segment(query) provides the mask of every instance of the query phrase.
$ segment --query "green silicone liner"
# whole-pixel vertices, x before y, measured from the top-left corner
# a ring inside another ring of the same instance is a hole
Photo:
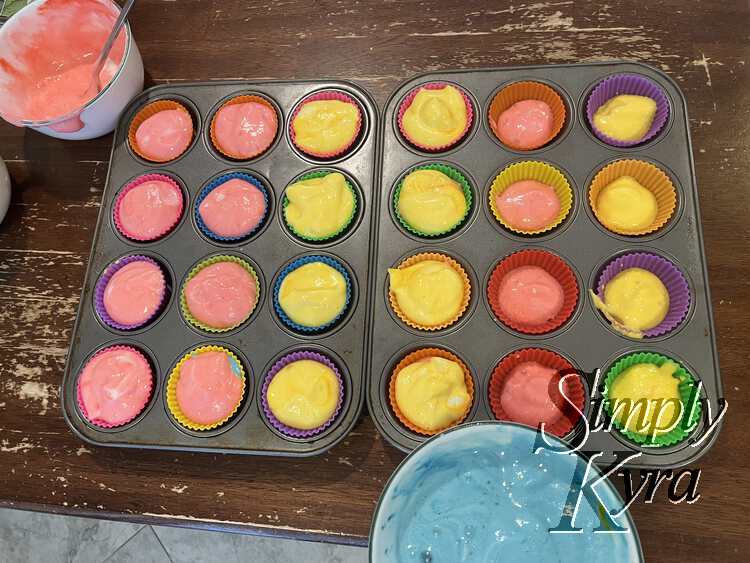
[[[292,233],[297,237],[303,240],[311,242],[319,242],[328,241],[341,235],[351,224],[357,213],[358,207],[358,194],[348,179],[344,174],[345,183],[352,194],[354,199],[354,203],[351,214],[339,229],[333,233],[329,235],[321,237],[312,237],[298,232],[288,221],[286,215],[286,211],[289,201],[285,193],[282,204],[284,222]],[[304,174],[290,184],[310,179],[325,177],[335,172],[335,170],[319,170]]]
[[[443,236],[447,235],[456,230],[466,219],[471,209],[473,200],[472,189],[468,181],[461,172],[454,168],[443,164],[428,164],[415,167],[409,170],[407,174],[402,177],[395,189],[392,202],[394,214],[402,226],[410,232],[418,236],[431,238]],[[435,170],[444,174],[453,180],[459,183],[463,191],[466,204],[466,208],[462,217],[453,225],[449,228],[443,231],[434,233],[427,233],[419,230],[410,225],[400,214],[397,205],[404,180],[408,175],[418,170]]]
[[[260,281],[253,267],[246,261],[236,256],[230,255],[219,255],[207,259],[201,262],[190,271],[183,283],[180,292],[180,308],[186,320],[196,327],[207,332],[214,333],[223,333],[235,329],[246,321],[252,314],[255,310],[260,299]],[[189,310],[184,293],[185,286],[196,274],[206,267],[220,262],[233,262],[241,266],[251,274],[255,280],[256,290],[256,300],[251,310],[247,316],[238,323],[233,326],[225,328],[219,328],[211,327],[205,324],[193,317]]]
[[[701,418],[702,408],[700,397],[696,396],[694,404],[689,404],[696,385],[694,377],[678,361],[660,354],[648,352],[628,354],[620,359],[607,371],[604,388],[605,408],[613,424],[621,433],[634,442],[641,445],[647,443],[648,446],[664,447],[674,445],[684,440],[694,429]],[[645,363],[653,364],[659,367],[668,361],[674,362],[678,367],[673,376],[677,377],[680,381],[678,388],[680,399],[684,408],[682,419],[670,432],[653,436],[646,434],[641,434],[628,430],[618,421],[612,418],[613,403],[609,398],[609,392],[614,381],[622,372],[636,364]]]

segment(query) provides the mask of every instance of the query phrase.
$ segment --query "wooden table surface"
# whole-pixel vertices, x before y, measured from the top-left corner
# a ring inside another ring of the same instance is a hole
[[[189,80],[334,77],[354,80],[372,92],[382,109],[389,93],[405,78],[428,70],[590,61],[617,58],[644,61],[664,70],[680,84],[688,101],[721,366],[729,411],[718,444],[695,466],[702,469],[697,503],[672,505],[661,488],[653,504],[636,503],[633,511],[649,561],[729,560],[749,551],[747,505],[750,501],[747,377],[750,296],[747,211],[750,207],[750,43],[747,30],[750,7],[746,1],[574,2],[393,2],[198,0],[163,1],[141,0],[131,15],[132,28],[145,62],[148,85]],[[81,142],[63,142],[4,124],[0,124],[0,154],[8,164],[14,183],[11,209],[0,229],[0,505],[65,513],[366,544],[372,511],[385,481],[404,455],[382,441],[366,413],[345,442],[320,458],[296,460],[104,449],[83,445],[67,430],[59,407],[59,386],[108,165],[111,137]]]

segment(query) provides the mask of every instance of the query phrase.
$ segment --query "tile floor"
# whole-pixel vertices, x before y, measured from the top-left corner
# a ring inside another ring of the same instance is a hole
[[[298,563],[302,561],[313,563],[366,563],[367,549],[345,546],[264,538],[243,535],[115,522],[36,513],[0,508],[0,563],[187,563]]]

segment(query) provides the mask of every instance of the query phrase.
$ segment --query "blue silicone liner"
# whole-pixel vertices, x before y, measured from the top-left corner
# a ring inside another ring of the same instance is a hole
[[[220,242],[235,242],[243,240],[251,236],[261,228],[267,219],[269,211],[269,194],[267,189],[261,180],[250,174],[239,172],[232,172],[218,177],[205,186],[199,193],[194,204],[194,217],[199,230],[206,236],[212,240]],[[264,196],[265,210],[263,217],[255,227],[243,235],[234,237],[225,237],[217,234],[210,230],[204,222],[200,214],[199,209],[201,204],[211,191],[223,184],[232,179],[238,179],[246,181],[258,188]]]
[[[294,331],[305,334],[313,334],[323,332],[331,328],[338,323],[349,309],[352,291],[350,277],[347,271],[339,261],[324,255],[308,255],[295,260],[282,269],[274,285],[273,292],[273,304],[275,312],[284,325]],[[330,266],[342,274],[346,283],[346,298],[343,308],[335,318],[327,324],[315,327],[302,326],[296,323],[289,318],[283,310],[279,301],[279,294],[281,285],[286,276],[293,271],[304,265],[315,262],[321,262]]]

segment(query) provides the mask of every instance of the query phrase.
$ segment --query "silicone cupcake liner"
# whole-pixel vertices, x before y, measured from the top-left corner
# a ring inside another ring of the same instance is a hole
[[[438,348],[422,348],[407,355],[399,362],[393,370],[389,381],[388,398],[391,409],[401,424],[415,433],[427,436],[431,436],[462,423],[468,416],[474,402],[474,385],[473,378],[469,369],[463,361],[455,355],[445,350]],[[423,359],[436,356],[453,361],[460,365],[464,374],[465,384],[470,400],[461,416],[453,422],[443,427],[432,430],[423,429],[412,423],[399,409],[396,399],[396,379],[399,372],[409,365]]]
[[[342,155],[349,151],[358,137],[361,130],[362,122],[362,110],[356,99],[342,92],[330,90],[318,92],[309,96],[302,101],[293,112],[289,122],[289,133],[291,141],[297,149],[306,154],[315,158],[326,159],[331,159]],[[352,104],[357,110],[357,122],[355,130],[349,142],[339,150],[331,152],[315,152],[304,148],[298,145],[296,141],[296,136],[293,125],[298,114],[305,104],[314,101],[328,101],[331,100],[336,100]]]
[[[284,325],[294,331],[304,334],[314,334],[323,332],[335,326],[343,317],[349,309],[352,294],[350,277],[345,267],[338,261],[327,256],[319,255],[308,255],[295,260],[282,269],[276,281],[273,291],[273,304],[275,312]],[[291,272],[302,266],[314,262],[321,262],[333,268],[343,275],[346,285],[346,296],[344,305],[338,315],[331,321],[323,325],[315,327],[311,327],[300,325],[291,320],[283,310],[279,300],[279,292],[284,279]]]
[[[147,325],[153,321],[162,311],[169,295],[168,279],[164,275],[162,266],[155,260],[149,257],[141,255],[128,255],[110,264],[98,280],[94,290],[94,307],[99,317],[105,324],[114,329],[126,331],[133,330]],[[146,262],[154,265],[158,267],[164,281],[165,288],[160,303],[152,315],[141,323],[127,324],[117,323],[108,313],[104,304],[104,295],[107,285],[114,274],[126,265],[138,261]]]
[[[504,145],[514,150],[523,151],[535,150],[546,145],[556,138],[566,123],[567,115],[566,107],[561,96],[551,87],[543,83],[531,81],[522,81],[510,84],[502,89],[493,97],[488,111],[489,125],[496,138]],[[522,148],[501,139],[497,126],[497,122],[500,115],[514,104],[525,100],[537,100],[546,103],[552,111],[553,123],[552,130],[546,139],[532,147]]]
[[[471,297],[471,283],[467,274],[463,267],[454,259],[444,254],[438,253],[420,253],[403,260],[396,268],[405,268],[426,260],[431,260],[444,262],[454,269],[462,278],[464,285],[464,296],[458,313],[451,319],[438,325],[429,326],[420,324],[413,321],[401,310],[394,292],[389,289],[389,302],[393,312],[397,315],[400,320],[412,328],[424,331],[435,331],[444,329],[454,324],[460,319],[467,309],[469,305]]]
[[[174,229],[181,219],[184,208],[184,198],[183,193],[178,183],[171,177],[161,174],[152,174],[141,175],[124,186],[117,196],[113,208],[113,219],[115,226],[122,236],[134,241],[141,242],[149,242],[157,240],[167,235]],[[147,182],[156,181],[165,182],[174,187],[180,199],[179,211],[174,222],[161,232],[154,236],[150,237],[142,237],[128,231],[122,224],[120,213],[120,207],[125,195],[133,189]]]
[[[295,236],[303,240],[311,242],[320,242],[332,240],[345,232],[351,224],[357,213],[359,203],[357,191],[354,188],[348,178],[344,177],[346,185],[352,194],[354,199],[354,204],[351,214],[340,228],[330,235],[322,237],[314,237],[300,233],[287,221],[286,215],[286,211],[289,201],[285,194],[282,203],[283,209],[283,216],[286,225]],[[300,176],[295,182],[324,177],[334,172],[329,170],[318,170]]]
[[[202,189],[195,200],[194,209],[194,217],[199,230],[206,236],[214,241],[223,242],[236,242],[248,238],[257,232],[263,225],[267,219],[269,208],[269,195],[268,190],[261,180],[250,174],[239,172],[232,172],[221,176],[213,180]],[[202,218],[200,213],[199,208],[204,199],[216,188],[233,179],[238,179],[248,182],[259,189],[263,195],[265,204],[265,211],[263,217],[256,226],[243,235],[232,237],[227,237],[219,235],[210,230]]]
[[[684,440],[696,427],[701,417],[702,407],[695,379],[687,369],[675,360],[657,353],[644,352],[630,354],[620,358],[608,371],[604,383],[605,408],[613,425],[630,440],[640,445],[646,444],[650,446],[663,447],[674,445]],[[669,432],[653,436],[634,432],[626,429],[619,421],[611,418],[614,408],[613,402],[608,398],[611,387],[616,378],[626,370],[634,365],[642,363],[650,363],[659,367],[668,361],[673,362],[679,367],[673,375],[680,380],[678,389],[683,409],[681,420]]]
[[[490,404],[493,415],[498,420],[514,420],[503,411],[501,398],[503,389],[507,378],[516,367],[525,362],[536,362],[548,368],[556,369],[564,379],[565,398],[561,395],[558,386],[550,391],[550,397],[561,412],[561,418],[553,423],[545,426],[545,431],[562,438],[569,434],[579,422],[586,402],[585,389],[580,376],[574,366],[561,356],[551,351],[540,348],[527,348],[507,354],[497,365],[493,371],[490,379],[488,391]],[[571,373],[576,373],[577,377],[570,377]]]
[[[246,103],[257,103],[265,106],[272,110],[274,117],[274,140],[278,132],[278,117],[276,109],[272,103],[264,97],[257,95],[240,95],[232,98],[227,101],[215,112],[210,124],[210,137],[213,147],[223,155],[231,159],[243,161],[250,160],[258,157],[265,153],[273,144],[273,138],[269,145],[256,153],[247,156],[234,154],[226,150],[220,145],[215,136],[215,127],[216,119],[220,110],[228,106]]]
[[[687,281],[681,272],[672,262],[658,255],[638,252],[623,255],[609,262],[602,271],[597,282],[597,296],[604,302],[604,291],[606,286],[616,275],[629,268],[639,268],[649,271],[658,277],[665,286],[669,294],[669,308],[665,317],[661,323],[654,328],[644,331],[642,335],[646,338],[660,336],[674,330],[685,318],[690,307],[691,295]],[[617,322],[610,319],[615,329],[628,335],[633,336],[625,327],[619,326]]]
[[[415,88],[408,93],[400,105],[398,110],[397,121],[399,130],[404,139],[413,146],[421,150],[434,153],[445,151],[460,143],[465,138],[473,123],[474,115],[473,103],[467,93],[461,88],[453,84],[449,84],[445,82],[431,82],[421,85]],[[457,89],[461,94],[465,102],[467,113],[466,125],[461,134],[453,141],[447,144],[433,147],[429,147],[419,143],[409,137],[403,127],[403,117],[406,110],[410,107],[419,91],[422,89],[433,90],[439,90],[446,86],[451,86]]]
[[[488,283],[487,294],[489,304],[494,314],[499,321],[516,331],[526,334],[544,334],[554,331],[570,319],[577,305],[579,296],[579,289],[574,272],[563,259],[547,251],[533,249],[517,251],[501,260],[492,272]],[[499,291],[502,280],[510,271],[523,266],[539,266],[555,278],[562,286],[564,295],[562,308],[554,318],[541,325],[527,325],[516,322],[508,317],[503,311],[499,302]]]
[[[662,228],[673,217],[677,204],[677,191],[669,176],[656,166],[646,161],[624,159],[615,161],[607,165],[598,172],[593,179],[589,188],[589,203],[596,218],[604,227],[613,232],[621,235],[640,236],[655,232]],[[652,224],[646,229],[629,231],[618,229],[608,224],[598,212],[597,201],[602,190],[608,185],[623,176],[631,176],[640,184],[653,193],[657,202],[657,215]]]
[[[614,74],[601,81],[592,91],[586,103],[586,115],[592,131],[598,138],[609,145],[622,148],[630,147],[644,143],[656,136],[663,128],[669,116],[670,108],[667,96],[663,89],[653,81],[643,76],[635,74]],[[625,94],[651,97],[657,104],[656,113],[650,128],[642,138],[635,141],[620,141],[604,134],[595,127],[593,119],[597,110],[608,101],[616,96]]]
[[[495,178],[489,190],[489,203],[493,216],[503,227],[512,232],[523,235],[537,235],[548,232],[560,225],[569,214],[573,204],[573,191],[567,179],[557,168],[540,161],[522,161],[510,165],[503,169]],[[517,229],[509,225],[503,218],[496,204],[496,197],[501,194],[512,184],[524,180],[534,180],[553,187],[560,202],[560,212],[550,224],[540,229],[528,231]]]
[[[444,231],[432,233],[426,233],[415,228],[408,223],[400,214],[398,210],[398,204],[400,195],[404,180],[408,174],[400,180],[393,194],[393,207],[394,213],[402,226],[410,232],[418,236],[430,238],[434,238],[447,235],[454,231],[463,224],[470,212],[473,200],[472,188],[468,181],[463,174],[453,167],[443,164],[430,164],[417,166],[409,170],[409,174],[418,170],[435,170],[441,172],[460,185],[463,192],[466,203],[466,208],[462,217],[452,226]]]
[[[162,111],[171,110],[175,110],[184,111],[188,116],[191,122],[193,130],[192,133],[193,139],[195,136],[195,124],[193,120],[191,112],[182,104],[173,100],[164,99],[155,101],[148,104],[136,113],[130,123],[128,130],[128,141],[131,148],[137,155],[147,161],[160,163],[169,162],[177,159],[190,147],[190,143],[181,154],[168,159],[153,159],[143,154],[139,149],[136,138],[136,132],[140,125],[148,118]]]
[[[246,261],[236,256],[230,255],[219,255],[204,260],[197,265],[189,272],[182,285],[180,293],[180,307],[185,318],[189,323],[198,328],[207,332],[214,333],[220,333],[232,330],[243,324],[253,313],[260,299],[260,281],[253,267]],[[217,328],[206,325],[197,319],[190,313],[184,291],[187,283],[197,274],[206,267],[220,262],[232,262],[238,264],[251,274],[255,282],[256,288],[256,300],[247,316],[233,326],[225,328]]]
[[[76,398],[79,410],[85,419],[90,423],[101,428],[118,428],[127,424],[139,416],[147,406],[153,393],[154,374],[151,365],[145,356],[138,350],[132,347],[123,345],[114,345],[100,350],[89,359],[79,373],[79,378],[76,384]],[[150,382],[151,384],[150,389],[143,404],[133,417],[119,424],[111,424],[100,419],[91,419],[85,407],[82,396],[80,386],[80,376],[91,361],[106,352],[114,351],[117,350],[129,351],[135,353],[145,364],[151,376]]]
[[[325,355],[311,351],[296,351],[284,356],[274,363],[266,376],[262,387],[261,400],[263,412],[271,425],[284,435],[294,438],[309,438],[321,433],[333,423],[340,413],[344,399],[344,381],[336,365]],[[300,360],[310,360],[318,362],[332,370],[339,382],[339,397],[337,405],[333,414],[325,423],[313,429],[303,430],[288,426],[278,420],[271,410],[267,398],[268,387],[273,379],[283,368],[292,363]]]
[[[209,431],[224,425],[236,414],[244,398],[246,391],[246,379],[245,370],[239,358],[232,352],[226,348],[219,346],[212,345],[199,347],[184,355],[173,368],[168,377],[166,389],[167,406],[171,414],[180,425],[194,431]],[[229,356],[231,367],[235,375],[241,379],[242,385],[242,392],[240,400],[230,414],[215,423],[209,424],[202,424],[192,421],[182,412],[177,399],[176,390],[180,375],[180,371],[184,363],[192,356],[207,352],[223,352]]]

